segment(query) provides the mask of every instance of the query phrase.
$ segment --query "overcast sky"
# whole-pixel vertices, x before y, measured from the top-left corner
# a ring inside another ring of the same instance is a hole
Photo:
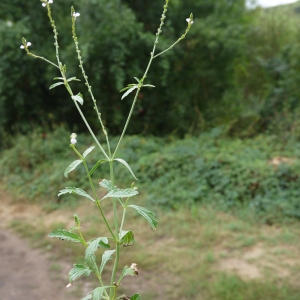
[[[292,3],[297,2],[297,0],[257,0],[256,2],[261,6],[264,7],[278,6],[277,5]]]

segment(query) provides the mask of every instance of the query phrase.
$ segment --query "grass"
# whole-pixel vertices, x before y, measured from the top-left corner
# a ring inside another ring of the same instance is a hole
[[[129,213],[129,217],[125,224],[125,229],[135,231],[136,245],[122,249],[121,258],[121,265],[129,265],[134,262],[138,263],[140,272],[138,277],[129,277],[125,279],[119,290],[128,293],[140,292],[145,300],[161,299],[168,300],[180,299],[219,300],[274,300],[295,300],[300,298],[300,292],[298,284],[300,267],[300,245],[299,238],[300,230],[296,221],[285,224],[271,226],[253,221],[250,216],[242,218],[216,210],[213,206],[198,205],[190,209],[183,208],[175,211],[168,211],[158,210],[159,226],[158,231],[152,231],[147,222],[133,211]],[[76,263],[81,263],[85,248],[77,244],[48,238],[47,233],[56,228],[68,228],[72,226],[74,211],[81,217],[84,234],[91,238],[101,235],[106,235],[107,231],[101,222],[99,226],[100,217],[95,212],[92,202],[85,202],[75,208],[65,208],[50,212],[43,212],[34,218],[16,218],[10,224],[13,229],[21,235],[28,238],[33,246],[43,248],[46,252],[50,249],[56,261],[61,259]],[[74,283],[74,293],[80,297],[80,287],[86,282],[93,278],[89,277],[78,280]],[[50,266],[52,271],[59,272],[59,267],[56,263]],[[104,202],[104,210],[110,210],[110,201]],[[109,272],[105,271],[104,280],[109,281]],[[138,198],[139,205],[144,202],[144,198]],[[96,285],[96,281],[92,280],[92,287]],[[106,266],[111,269],[112,261]],[[97,251],[99,259],[102,251]],[[28,204],[29,211],[33,204]]]

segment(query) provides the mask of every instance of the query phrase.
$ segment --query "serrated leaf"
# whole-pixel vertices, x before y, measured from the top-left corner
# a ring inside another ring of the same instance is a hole
[[[107,162],[107,160],[101,159],[103,160],[99,160],[93,167],[90,171],[89,174],[90,177],[95,171],[102,163]]]
[[[102,286],[104,287],[99,287],[93,290],[92,295],[92,299],[94,300],[98,300],[103,299],[102,297],[105,290],[109,288],[111,288],[111,286]]]
[[[74,81],[80,81],[82,80],[75,78],[77,77],[72,77],[68,79],[67,78],[67,82]]]
[[[86,262],[88,263],[89,267],[95,271],[95,253],[99,247],[106,248],[110,248],[107,237],[99,237],[96,239],[91,240],[87,243],[89,244],[85,251],[85,254],[84,254]],[[97,269],[97,266],[96,267]]]
[[[105,188],[109,191],[111,191],[113,188],[110,180],[104,179],[100,181],[99,184],[101,186]]]
[[[129,171],[136,180],[138,180],[137,178],[130,167],[128,163],[124,160],[119,158],[115,158],[114,160],[116,160],[123,164]]]
[[[78,227],[76,226],[72,227],[69,229],[69,232],[73,232],[73,231],[78,229]]]
[[[64,172],[64,176],[67,178],[68,177],[68,173],[74,170],[78,165],[82,163],[82,160],[76,160],[70,164],[66,169]]]
[[[115,189],[108,192],[101,200],[112,197],[113,198],[126,198],[134,196],[138,194],[138,191],[134,188],[121,189],[115,188]]]
[[[123,95],[121,98],[122,101],[126,96],[127,96],[135,89],[138,87],[137,85],[133,87],[128,89]]]
[[[141,300],[141,296],[139,294],[135,294],[131,296],[130,300]]]
[[[74,193],[85,197],[94,202],[95,202],[95,200],[83,190],[79,188],[73,187],[65,187],[65,189],[59,191],[58,197],[59,195],[60,197],[60,195],[69,193],[70,194]]]
[[[158,222],[156,218],[154,213],[150,211],[145,208],[139,206],[133,205],[128,205],[128,207],[130,207],[134,209],[147,220],[152,228],[152,229],[156,230],[157,228]]]
[[[128,246],[132,246],[135,242],[134,237],[134,233],[131,231],[126,231],[122,230],[120,234],[120,243],[123,244],[124,247]]]
[[[127,266],[125,266],[122,271],[122,272],[118,281],[118,283],[120,283],[122,279],[126,276],[135,276],[136,274],[135,275],[135,270]]]
[[[142,86],[145,87],[151,87],[155,88],[155,86],[150,84],[146,84]]]
[[[84,151],[83,155],[81,155],[85,158],[95,147],[96,146],[91,146],[91,147]]]
[[[82,300],[91,300],[92,298],[92,294],[88,294],[88,295],[81,299]]]
[[[81,237],[74,233],[68,231],[64,229],[56,229],[58,230],[53,230],[52,232],[48,234],[49,237],[53,237],[68,241],[75,242],[79,242],[83,244],[84,244],[84,242]]]
[[[52,84],[49,88],[49,90],[55,88],[57,86],[64,84],[64,82],[57,82],[59,83]]]
[[[113,253],[117,250],[107,250],[103,253],[102,257],[102,261],[99,269],[100,275],[101,275],[106,264],[111,258],[112,260],[112,257]]]
[[[77,95],[74,95],[70,97],[73,99],[73,100],[79,102],[82,106],[84,101],[83,98],[81,96]]]
[[[87,267],[87,266],[80,264],[73,264],[74,268],[70,270],[68,274],[69,278],[69,281],[72,282],[79,277],[83,275],[88,276],[89,276],[92,271],[92,270]]]

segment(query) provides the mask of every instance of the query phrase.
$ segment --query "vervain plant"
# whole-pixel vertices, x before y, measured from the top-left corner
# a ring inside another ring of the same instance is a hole
[[[79,158],[67,167],[64,173],[65,178],[72,171],[80,165],[84,166],[91,189],[92,195],[77,187],[66,187],[59,192],[58,196],[70,193],[75,193],[92,201],[98,209],[111,236],[105,237],[101,236],[87,241],[81,229],[81,221],[78,215],[74,215],[75,226],[68,230],[60,229],[52,231],[49,236],[72,242],[79,243],[86,247],[83,264],[74,264],[69,273],[69,287],[74,280],[83,275],[95,274],[99,281],[99,285],[81,300],[91,299],[95,300],[104,299],[110,300],[119,299],[127,299],[136,300],[140,299],[140,294],[135,294],[130,297],[123,295],[118,296],[118,288],[123,278],[128,275],[137,277],[138,271],[136,262],[124,267],[117,277],[117,271],[119,267],[120,248],[130,246],[135,243],[134,234],[131,230],[124,230],[125,219],[127,209],[134,209],[148,221],[152,229],[156,230],[158,222],[153,212],[137,205],[129,204],[129,199],[139,193],[134,182],[129,188],[121,189],[115,185],[114,163],[121,163],[126,167],[135,180],[137,179],[127,162],[117,156],[119,149],[132,115],[140,90],[145,87],[154,87],[153,85],[144,83],[153,60],[171,49],[181,40],[185,38],[193,23],[193,15],[186,19],[188,24],[184,34],[166,50],[156,54],[155,52],[166,16],[169,0],[165,0],[159,26],[146,70],[141,78],[134,77],[137,83],[129,85],[119,92],[126,92],[122,95],[121,100],[136,90],[132,105],[126,122],[116,147],[112,150],[107,131],[103,123],[100,112],[84,69],[82,56],[76,32],[76,21],[80,14],[71,7],[72,33],[80,68],[82,72],[88,91],[93,102],[94,108],[107,144],[106,152],[91,128],[80,108],[84,101],[81,93],[74,94],[69,83],[73,81],[81,81],[75,77],[67,78],[65,65],[61,62],[59,49],[57,28],[51,13],[51,5],[54,0],[40,0],[47,11],[54,35],[57,63],[52,62],[44,57],[33,54],[28,48],[32,45],[23,38],[21,47],[31,56],[48,62],[59,70],[60,76],[53,79],[59,81],[51,85],[50,90],[60,85],[64,85],[95,142],[105,158],[100,160],[89,170],[86,160],[89,153],[95,149],[94,145],[81,154],[76,148],[77,138],[75,133],[71,134],[70,146]],[[106,163],[110,166],[110,179],[101,179],[98,184],[108,192],[101,199],[98,195],[92,176],[97,168]],[[107,217],[102,208],[102,200],[112,199],[112,207],[114,218],[113,225],[109,223]],[[114,257],[114,261],[110,283],[104,283],[102,273],[107,262]],[[98,266],[95,254],[98,248],[109,249],[113,250],[104,250],[101,262]],[[118,204],[123,208],[121,222],[117,212]]]

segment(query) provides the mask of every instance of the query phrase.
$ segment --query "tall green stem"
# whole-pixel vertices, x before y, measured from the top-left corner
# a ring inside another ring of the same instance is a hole
[[[156,37],[152,51],[150,54],[150,59],[144,74],[141,80],[141,82],[143,82],[147,75],[153,60],[154,55],[156,47],[158,43],[159,38],[160,34],[162,31],[161,29],[164,23],[164,19],[166,18],[166,14],[169,1],[170,0],[166,0],[166,1],[161,19],[161,22],[156,34]],[[138,88],[138,89],[135,95],[131,108],[124,127],[115,150],[112,157],[115,157],[116,154],[123,138],[127,129],[130,120],[139,94],[141,88]]]

